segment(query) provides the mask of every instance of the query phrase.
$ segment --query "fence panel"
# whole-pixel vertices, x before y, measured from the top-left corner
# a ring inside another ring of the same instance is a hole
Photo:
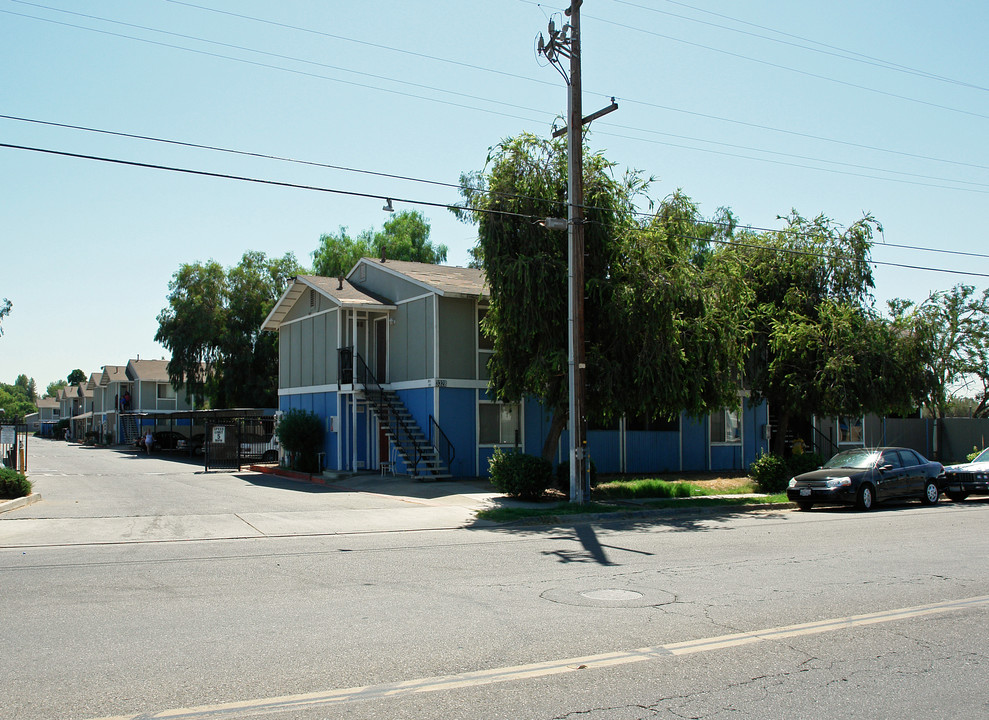
[[[25,473],[27,465],[27,445],[28,433],[26,424],[5,423],[0,425],[0,462],[4,467],[16,470]]]

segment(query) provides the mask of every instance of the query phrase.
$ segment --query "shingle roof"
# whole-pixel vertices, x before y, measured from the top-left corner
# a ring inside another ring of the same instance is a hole
[[[358,265],[362,263],[404,276],[436,291],[442,295],[462,295],[474,297],[488,295],[488,290],[483,270],[475,268],[468,268],[413,262],[390,260],[383,262],[379,259],[363,258]]]
[[[112,382],[123,382],[127,381],[126,370],[126,366],[104,365],[103,372],[100,381],[100,385],[107,385]]]
[[[167,369],[168,361],[164,360],[135,360],[133,359],[128,362],[128,368],[137,380],[164,383],[169,382]]]

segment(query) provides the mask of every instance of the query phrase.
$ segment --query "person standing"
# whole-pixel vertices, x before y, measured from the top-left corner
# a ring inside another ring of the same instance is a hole
[[[150,455],[152,445],[154,440],[153,435],[150,429],[146,433],[144,441],[146,449],[148,455]]]

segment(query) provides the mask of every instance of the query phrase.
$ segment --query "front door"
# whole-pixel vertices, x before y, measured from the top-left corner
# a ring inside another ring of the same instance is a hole
[[[379,383],[383,384],[387,382],[387,318],[380,318],[375,321],[375,376]]]

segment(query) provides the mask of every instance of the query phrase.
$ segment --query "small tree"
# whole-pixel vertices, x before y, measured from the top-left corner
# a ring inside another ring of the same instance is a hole
[[[319,470],[318,463],[318,454],[323,445],[324,431],[323,424],[315,413],[299,409],[291,409],[282,416],[277,426],[276,433],[283,448],[291,455],[293,468],[305,472],[314,472]]]

